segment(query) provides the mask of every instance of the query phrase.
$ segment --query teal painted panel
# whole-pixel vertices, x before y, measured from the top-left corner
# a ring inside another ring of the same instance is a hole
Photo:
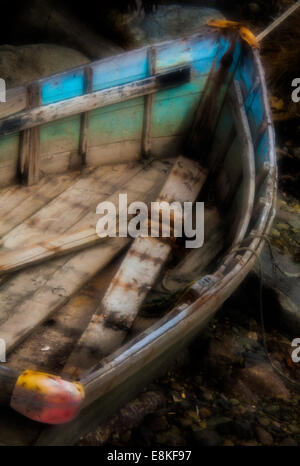
[[[51,145],[51,152],[54,153],[62,152],[72,150],[77,150],[79,146],[80,128],[80,115],[76,115],[71,117],[44,125],[41,127],[40,138],[40,152],[45,153],[49,152],[49,148]]]
[[[211,153],[214,157],[218,157],[219,154],[224,152],[225,145],[229,139],[230,134],[233,127],[233,120],[231,112],[229,106],[225,103],[218,121],[216,127],[214,135]]]
[[[85,85],[84,80],[84,73],[83,69],[79,69],[50,78],[48,78],[42,83],[41,88],[41,101],[42,105],[45,105],[63,100],[72,98],[83,94]]]
[[[190,125],[196,108],[198,104],[200,94],[204,87],[208,76],[201,76],[193,81],[179,87],[162,91],[155,95],[153,113],[154,119],[152,132],[153,136],[168,136],[181,133],[186,128]],[[143,123],[144,98],[140,97],[129,101],[94,110],[91,114],[90,121],[90,128],[89,133],[91,146],[127,140],[135,140],[141,138]]]
[[[169,136],[182,134],[192,123],[193,117],[199,102],[197,98],[194,94],[188,94],[178,98],[174,97],[170,99],[165,97],[165,99],[160,96],[154,99],[154,107],[153,116],[152,133],[153,137]]]
[[[135,140],[141,138],[143,122],[144,106],[144,100],[143,96],[127,102],[112,105],[108,107],[103,108],[92,111],[90,117],[89,138],[91,146],[96,146],[102,144],[111,143],[126,140]]]
[[[10,163],[11,162],[16,162],[18,158],[19,150],[19,134],[14,134],[12,135],[0,137],[0,162],[1,166],[2,164],[6,165]]]

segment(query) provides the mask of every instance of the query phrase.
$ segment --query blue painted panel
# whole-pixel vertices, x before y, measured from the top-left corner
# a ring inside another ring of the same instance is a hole
[[[251,111],[255,118],[256,124],[258,126],[260,125],[264,116],[264,107],[261,90],[259,88],[255,95],[251,106]]]
[[[162,70],[167,68],[179,66],[183,64],[187,64],[192,62],[192,58],[190,42],[186,41],[184,42],[176,42],[167,46],[169,47],[158,48],[156,54],[156,68],[158,72]]]
[[[253,61],[250,57],[250,56],[244,54],[242,60],[241,64],[239,68],[241,80],[243,80],[245,87],[248,92],[250,91],[254,83],[254,65]]]
[[[113,58],[110,60],[105,60],[94,66],[93,71],[93,80],[92,89],[96,91],[128,83],[132,81],[146,78],[148,75],[148,65],[146,53],[146,49],[142,49],[134,54],[131,53],[120,57]]]
[[[200,73],[209,73],[212,64],[217,52],[219,45],[217,41],[214,37],[209,38],[205,38],[191,41],[191,53],[193,64],[194,69]]]
[[[269,144],[267,130],[262,137],[257,147],[256,152],[256,162],[262,165],[264,162],[269,160]],[[260,168],[259,166],[258,169]]]
[[[76,70],[69,73],[65,73],[54,78],[49,78],[44,81],[41,86],[41,103],[45,105],[63,100],[72,98],[83,94],[84,90],[84,84],[83,69],[79,69],[81,70]]]

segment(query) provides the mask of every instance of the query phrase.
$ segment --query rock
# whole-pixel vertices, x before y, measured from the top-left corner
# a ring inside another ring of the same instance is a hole
[[[243,362],[243,353],[244,349],[240,344],[237,338],[229,334],[224,334],[222,340],[215,339],[211,339],[206,357],[206,364],[210,374],[216,377],[228,377],[232,371],[232,366],[241,366]]]
[[[229,439],[225,439],[225,440],[222,445],[225,446],[234,446],[234,445],[233,441]]]
[[[287,437],[285,438],[281,441],[280,446],[298,446],[298,445],[295,439],[291,437]]]
[[[263,427],[265,427],[269,426],[271,422],[269,418],[263,416],[259,416],[257,420],[258,420],[259,424]]]
[[[122,48],[99,34],[99,25],[96,31],[82,19],[73,12],[73,8],[68,8],[66,4],[72,2],[54,2],[51,0],[45,0],[42,2],[39,0],[30,0],[30,5],[25,8],[22,8],[20,13],[14,19],[14,28],[24,31],[24,36],[34,37],[38,37],[40,41],[49,43],[62,44],[80,51],[91,59],[98,59],[113,55],[122,52]]]
[[[248,441],[250,440],[242,440],[244,441],[240,441],[238,445],[248,447],[254,446],[258,446],[258,443],[254,440]]]
[[[200,418],[204,418],[205,419],[211,417],[212,413],[211,412],[208,408],[204,407],[200,407],[199,410],[199,414]]]
[[[185,414],[186,416],[190,418],[193,422],[198,423],[200,419],[199,420],[199,416],[196,411],[190,410],[188,410]],[[200,415],[200,410],[199,413]]]
[[[241,439],[249,440],[250,439],[254,437],[253,429],[250,422],[249,421],[240,419],[242,420],[235,420],[232,425],[232,429],[234,434]]]
[[[259,442],[266,446],[271,446],[273,443],[273,439],[272,435],[260,426],[257,426],[256,428],[256,432]]]
[[[180,431],[176,426],[172,426],[168,431],[162,432],[155,435],[155,443],[171,446],[182,446],[186,443]]]
[[[276,432],[280,432],[281,430],[281,426],[279,422],[275,421],[273,421],[271,426],[272,430]]]
[[[290,400],[290,392],[285,386],[282,380],[273,370],[270,364],[263,362],[259,362],[261,363],[239,370],[237,377],[248,390],[258,398],[276,398],[286,400]]]
[[[169,427],[168,422],[165,415],[160,417],[155,417],[151,422],[149,427],[155,432],[158,432],[166,430]]]
[[[153,445],[154,441],[154,435],[151,429],[143,425],[140,425],[138,429],[139,434],[144,444],[147,446]]]
[[[214,416],[207,421],[207,427],[211,429],[215,429],[221,434],[227,434],[231,432],[232,430],[232,419],[224,416]]]
[[[157,42],[194,34],[203,28],[208,20],[214,18],[223,18],[222,14],[216,10],[208,8],[202,8],[197,6],[185,5],[159,5],[156,10],[151,13],[147,14],[143,11],[127,14],[115,13],[112,26],[116,30],[117,34],[125,40],[128,48],[133,48]]]
[[[231,390],[231,394],[235,396],[241,401],[254,404],[258,402],[259,398],[256,394],[252,392],[250,388],[241,380],[237,379],[239,380],[233,381],[232,380],[232,384],[229,386],[228,390],[230,389]]]
[[[222,439],[219,434],[215,431],[213,430],[208,429],[204,430],[197,430],[193,432],[193,437],[198,446],[218,446],[222,444]]]
[[[9,88],[20,85],[32,80],[43,77],[77,66],[90,62],[88,58],[80,52],[69,48],[50,44],[33,44],[35,45],[18,46],[4,45],[0,46],[0,75],[6,82],[7,88]]]

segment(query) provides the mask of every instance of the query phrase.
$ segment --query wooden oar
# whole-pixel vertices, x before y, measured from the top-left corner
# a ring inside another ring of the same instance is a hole
[[[170,254],[172,250],[172,238],[145,237],[140,236],[135,239],[110,285],[101,303],[70,357],[63,372],[73,376],[77,376],[97,362],[104,356],[110,353],[122,343],[136,316],[148,292],[152,287]],[[183,157],[178,157],[158,197],[158,201],[166,201],[170,203],[174,201],[185,202],[191,202],[195,201],[207,177],[207,171],[194,161]]]
[[[281,15],[277,18],[268,26],[260,33],[256,36],[256,39],[260,42],[264,39],[280,25],[291,15],[300,7],[300,0],[298,0],[296,3],[289,8]]]

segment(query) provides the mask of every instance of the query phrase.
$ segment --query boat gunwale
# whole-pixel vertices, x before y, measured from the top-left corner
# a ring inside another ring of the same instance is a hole
[[[206,25],[201,31],[178,39],[170,39],[153,44],[148,45],[118,53],[114,55],[94,60],[84,64],[69,68],[66,70],[51,74],[44,77],[31,80],[24,83],[23,84],[6,89],[6,102],[2,103],[0,109],[0,120],[1,120],[12,115],[16,115],[25,109],[26,91],[27,87],[31,85],[40,85],[45,83],[50,80],[53,80],[64,77],[73,72],[83,71],[88,68],[94,69],[99,65],[116,61],[121,58],[134,56],[138,52],[147,51],[155,46],[156,50],[162,49],[170,44],[182,43],[188,40],[195,40],[203,38],[214,38],[218,41],[219,32]],[[5,110],[9,105],[13,99],[24,99],[24,104],[22,108],[16,112],[6,113]],[[46,107],[47,103],[42,106]],[[109,87],[104,89],[109,89]]]

